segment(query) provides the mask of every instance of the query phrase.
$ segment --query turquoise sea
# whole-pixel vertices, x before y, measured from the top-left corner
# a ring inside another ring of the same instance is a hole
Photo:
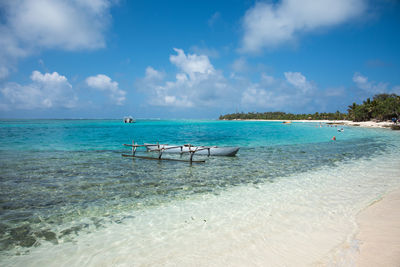
[[[370,129],[354,127],[333,127],[315,122],[284,124],[280,122],[193,120],[139,120],[133,124],[125,124],[120,120],[0,120],[0,265],[5,266],[179,266],[261,265],[267,261],[273,266],[306,266],[320,262],[337,262],[339,257],[351,262],[358,245],[352,238],[357,230],[354,219],[358,212],[388,192],[400,187],[400,133],[385,129]],[[156,143],[231,146],[240,146],[236,157],[194,157],[207,160],[201,164],[122,158],[121,153],[131,153],[121,144],[138,142]]]

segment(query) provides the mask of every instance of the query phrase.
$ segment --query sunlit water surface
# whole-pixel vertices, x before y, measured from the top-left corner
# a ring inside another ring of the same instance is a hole
[[[124,124],[118,120],[2,120],[0,126],[0,262],[14,266],[73,265],[120,265],[179,266],[196,265],[219,266],[225,264],[237,266],[250,265],[303,266],[312,264],[345,265],[352,261],[358,245],[352,238],[357,229],[353,219],[359,211],[384,194],[400,186],[400,136],[398,132],[382,129],[369,129],[345,127],[343,132],[338,132],[338,127],[319,127],[319,123],[294,123],[287,125],[278,122],[200,121],[189,120],[165,121],[140,120],[134,124]],[[240,146],[237,157],[194,157],[207,163],[190,165],[183,162],[163,162],[122,158],[121,153],[131,153],[122,143],[141,142],[230,146]],[[335,135],[338,141],[330,140]]]

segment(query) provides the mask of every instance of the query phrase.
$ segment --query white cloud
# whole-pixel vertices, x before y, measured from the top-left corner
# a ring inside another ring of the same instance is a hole
[[[364,76],[363,76],[359,73],[355,73],[353,77],[353,81],[357,86],[359,88],[370,93],[376,94],[386,92],[388,91],[388,83],[384,83],[380,82],[381,83],[372,82],[368,81],[368,78]]]
[[[258,82],[253,82],[246,78],[239,75],[231,75],[230,79],[225,78],[221,71],[214,68],[207,56],[203,55],[190,54],[186,55],[182,49],[174,49],[177,54],[170,56],[170,62],[175,65],[178,69],[174,80],[166,80],[166,74],[151,67],[146,68],[146,76],[137,83],[142,92],[146,92],[149,96],[149,104],[157,106],[187,108],[202,107],[241,106],[246,109],[259,108],[279,110],[306,106],[312,102],[317,89],[313,82],[307,80],[305,76],[299,72],[284,72],[284,79],[274,77],[265,73],[262,73]],[[246,59],[242,58],[236,62],[236,70],[243,70],[243,65],[247,65]]]
[[[174,48],[174,51],[178,53],[177,55],[170,55],[170,62],[174,64],[192,79],[196,79],[200,75],[204,74],[205,75],[210,75],[215,71],[209,60],[207,56],[203,55],[190,54],[186,55],[182,49]]]
[[[368,83],[368,78],[363,76],[358,73],[355,73],[353,77],[353,81],[358,85],[360,85],[361,88],[366,86],[365,85]]]
[[[145,75],[147,80],[152,81],[152,80],[156,80],[156,81],[164,79],[165,75],[165,74],[156,70],[151,67],[147,67],[146,70],[146,75]]]
[[[104,33],[111,19],[110,12],[111,0],[93,0],[89,1],[75,0],[70,1],[64,0],[15,0],[13,1],[0,1],[0,8],[3,12],[2,24],[0,24],[0,68],[9,70],[14,68],[18,59],[25,57],[42,49],[53,49],[70,50],[93,49],[101,48],[105,46],[105,42]]]
[[[221,71],[215,70],[208,57],[204,55],[188,54],[186,55],[182,49],[173,49],[178,54],[170,56],[170,62],[178,68],[174,81],[164,81],[165,74],[149,66],[146,70],[146,76],[138,82],[138,87],[150,95],[149,104],[159,106],[187,107],[206,106],[215,106],[219,100],[224,98],[229,90],[227,82]]]
[[[311,83],[307,81],[305,76],[298,72],[285,72],[284,74],[286,78],[287,81],[295,87],[299,89],[304,93],[310,92],[314,87]]]
[[[368,97],[372,95],[384,93],[393,94],[391,93],[400,94],[400,85],[395,85],[391,87],[390,88],[389,83],[385,82],[381,82],[369,81],[368,77],[364,76],[360,73],[356,72],[353,77],[353,82],[356,84],[357,88],[361,89]]]
[[[308,82],[304,75],[298,72],[285,72],[284,75],[286,80],[274,78],[274,77],[266,74],[262,74],[259,83],[249,83],[243,92],[241,102],[243,106],[249,108],[249,107],[269,109],[282,110],[292,109],[298,107],[303,107],[310,103],[313,99],[314,94],[317,88],[312,83]]]
[[[284,43],[292,41],[301,34],[326,27],[333,26],[343,23],[359,16],[365,12],[366,8],[366,0],[320,0],[316,1],[312,0],[283,0],[277,3],[270,3],[258,2],[246,12],[243,22],[244,34],[242,42],[242,50],[245,52],[259,52],[262,48],[269,47],[275,47]]]
[[[56,72],[43,74],[38,71],[33,71],[31,77],[32,83],[25,85],[21,85],[17,83],[7,83],[4,88],[0,89],[0,90],[7,102],[2,104],[3,109],[26,109],[28,110],[37,108],[42,109],[57,107],[71,108],[75,107],[78,99],[73,90],[71,85],[65,76],[60,75]]]
[[[124,91],[119,89],[118,84],[117,82],[111,80],[111,78],[103,74],[99,74],[96,76],[91,76],[86,79],[86,82],[89,87],[102,91],[108,92],[111,99],[118,105],[123,105],[124,101],[125,101],[126,97],[125,98],[126,92]]]
[[[210,108],[231,108],[239,106],[245,110],[263,110],[296,111],[300,109],[311,113],[315,107],[321,106],[320,100],[326,100],[332,97],[319,92],[316,84],[300,72],[293,72],[289,71],[282,74],[282,77],[275,77],[266,73],[261,73],[258,81],[254,81],[244,76],[235,74],[226,79],[222,72],[212,65],[207,56],[192,54],[186,54],[182,49],[175,49],[176,55],[170,55],[170,62],[178,68],[173,79],[168,79],[169,75],[152,67],[147,67],[145,76],[137,82],[137,86],[140,90],[148,95],[148,104],[156,106],[166,107],[191,108],[203,107]],[[238,60],[237,70],[240,70],[243,64],[247,64],[245,59]]]

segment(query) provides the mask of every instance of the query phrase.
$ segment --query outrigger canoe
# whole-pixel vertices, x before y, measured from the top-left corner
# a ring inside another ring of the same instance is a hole
[[[157,144],[145,144],[147,151],[158,151],[162,150],[165,153],[193,153],[197,155],[218,156],[235,156],[239,149],[239,147],[229,147],[207,146],[201,146],[183,145],[179,145]]]

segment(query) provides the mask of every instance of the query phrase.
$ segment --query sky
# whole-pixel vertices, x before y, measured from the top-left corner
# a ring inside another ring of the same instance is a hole
[[[129,115],[136,118],[187,119],[216,119],[219,115],[237,112],[261,112],[276,111],[303,113],[347,111],[348,106],[380,93],[400,93],[400,2],[393,0],[370,1],[366,0],[284,0],[277,1],[223,0],[186,1],[182,0],[159,1],[97,0],[0,0],[0,118],[121,118]]]

